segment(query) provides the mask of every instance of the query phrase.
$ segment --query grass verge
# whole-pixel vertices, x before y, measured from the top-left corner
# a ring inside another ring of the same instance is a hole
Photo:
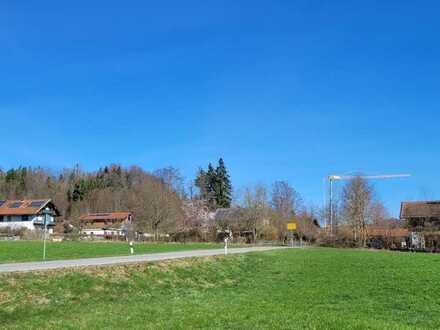
[[[50,272],[0,275],[0,324],[5,328],[57,328],[84,329],[95,328],[190,329],[199,328],[224,329],[438,329],[440,325],[438,314],[440,307],[440,257],[436,255],[419,255],[379,252],[327,249],[310,249],[306,250],[283,250],[234,256],[184,260],[160,263],[56,271]]]

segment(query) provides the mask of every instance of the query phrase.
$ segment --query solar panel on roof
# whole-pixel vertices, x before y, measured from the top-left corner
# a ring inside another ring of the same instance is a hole
[[[30,203],[30,207],[40,207],[46,202],[44,201],[34,201]]]
[[[0,207],[7,201],[5,200],[0,200]]]
[[[15,202],[13,203],[12,203],[8,206],[11,208],[17,208],[22,207],[20,206],[24,203],[20,202]]]

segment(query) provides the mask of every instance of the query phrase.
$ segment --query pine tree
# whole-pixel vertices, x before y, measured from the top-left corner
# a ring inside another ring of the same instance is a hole
[[[207,199],[209,207],[214,211],[217,207],[217,198],[218,180],[216,171],[212,165],[213,164],[209,163],[208,168],[208,170],[206,174],[206,183]]]
[[[199,190],[201,199],[206,200],[208,205],[211,210],[215,210],[218,208],[228,208],[231,206],[232,198],[232,187],[229,175],[224,162],[221,157],[216,170],[210,162],[207,172],[200,168],[195,181],[195,185]]]
[[[197,176],[195,180],[195,185],[199,190],[199,198],[203,200],[207,200],[208,195],[207,186],[207,173],[201,167],[198,172]]]
[[[218,207],[227,208],[231,207],[232,197],[232,187],[229,175],[226,168],[225,164],[222,158],[220,158],[218,166],[215,171],[216,181],[215,189],[216,203]]]

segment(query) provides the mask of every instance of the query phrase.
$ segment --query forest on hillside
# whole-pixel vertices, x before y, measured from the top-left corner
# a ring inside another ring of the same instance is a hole
[[[88,172],[81,170],[79,165],[72,169],[66,169],[56,175],[50,169],[23,167],[0,172],[0,199],[35,199],[50,198],[61,212],[61,221],[68,221],[75,224],[81,214],[92,212],[131,211],[135,216],[139,227],[145,230],[164,228],[171,229],[183,216],[182,202],[185,197],[180,175],[176,169],[166,168],[150,173],[137,166],[126,168],[113,164],[100,169],[95,172]]]
[[[234,192],[230,176],[224,161],[221,158],[216,166],[209,164],[206,169],[200,167],[195,177],[187,184],[177,168],[169,167],[150,172],[138,166],[125,167],[115,164],[109,165],[92,172],[83,171],[79,166],[56,173],[52,170],[38,167],[22,167],[6,170],[0,170],[0,199],[38,199],[51,198],[61,213],[59,221],[80,228],[79,216],[85,213],[124,211],[132,211],[135,221],[135,229],[141,232],[159,234],[163,233],[170,234],[177,239],[213,240],[218,232],[229,230],[241,236],[245,236],[248,241],[267,240],[285,240],[289,234],[286,228],[287,223],[296,222],[298,226],[297,235],[311,241],[316,240],[320,234],[319,223],[325,223],[329,212],[329,208],[306,207],[301,195],[286,181],[277,181],[269,186],[258,184],[241,189],[239,193]],[[350,240],[354,244],[366,244],[366,229],[369,224],[377,224],[389,218],[386,210],[379,199],[375,197],[374,187],[358,177],[344,187],[338,201],[335,199],[333,212],[336,223],[348,229],[348,234],[344,234],[343,240]]]
[[[56,173],[49,169],[38,167],[22,167],[5,170],[0,170],[0,199],[36,199],[51,198],[61,213],[59,221],[79,226],[79,215],[92,212],[131,211],[134,216],[137,230],[144,232],[173,233],[178,236],[194,236],[207,239],[206,232],[212,233],[219,230],[232,229],[236,232],[249,232],[254,240],[261,239],[281,239],[286,235],[285,224],[294,218],[303,219],[305,232],[307,227],[316,228],[313,223],[314,215],[307,212],[298,193],[286,182],[280,181],[273,184],[271,193],[265,185],[246,187],[240,197],[233,201],[233,188],[229,173],[223,160],[220,159],[217,166],[209,164],[206,169],[200,168],[194,179],[187,184],[177,168],[169,167],[150,172],[138,166],[125,167],[115,164],[109,165],[92,172],[83,171],[79,166]],[[213,222],[212,216],[217,210],[231,208],[239,211],[230,213],[232,219],[223,217],[221,221]]]

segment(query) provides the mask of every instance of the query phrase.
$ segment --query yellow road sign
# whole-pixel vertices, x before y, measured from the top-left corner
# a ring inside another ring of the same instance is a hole
[[[295,223],[288,223],[287,225],[287,229],[290,230],[296,230],[297,228],[297,224]]]

